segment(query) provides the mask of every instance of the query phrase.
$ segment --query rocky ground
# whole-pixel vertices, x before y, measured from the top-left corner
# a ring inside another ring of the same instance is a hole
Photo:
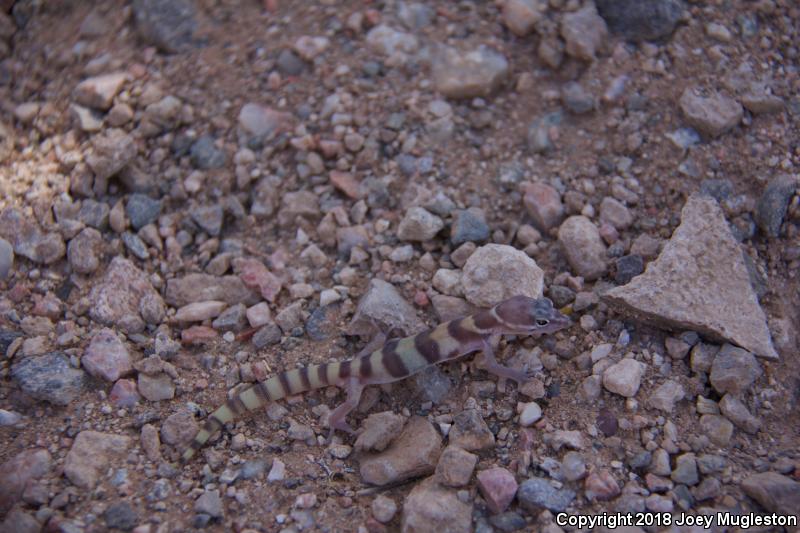
[[[451,1],[109,0],[104,2],[3,0],[0,22],[0,514],[1,531],[276,531],[443,532],[573,531],[560,514],[645,513],[628,531],[701,531],[669,523],[669,516],[791,514],[800,509],[800,364],[798,357],[800,237],[800,78],[798,74],[800,8],[791,0],[541,0]],[[368,389],[349,421],[361,434],[326,440],[328,414],[344,397],[335,387],[287,399],[229,426],[185,466],[177,460],[207,414],[234,392],[281,369],[350,357],[379,328],[409,334],[516,294],[543,294],[572,316],[573,326],[542,339],[505,338],[498,349],[502,360],[535,376],[523,386],[498,381],[484,370],[481,355],[441,366],[394,385]]]

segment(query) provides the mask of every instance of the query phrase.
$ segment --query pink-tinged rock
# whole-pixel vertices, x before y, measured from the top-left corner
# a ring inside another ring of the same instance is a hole
[[[57,320],[61,315],[63,311],[63,302],[52,293],[48,293],[43,296],[36,294],[33,295],[34,305],[30,313],[37,316],[44,316],[54,320]]]
[[[205,326],[195,325],[197,326],[192,326],[186,329],[181,332],[181,341],[183,344],[194,345],[200,345],[212,342],[218,338],[218,332],[212,328]]]
[[[558,239],[561,244],[570,266],[575,273],[587,280],[594,280],[605,274],[607,267],[606,247],[602,240],[597,226],[589,219],[580,215],[568,217],[561,225],[558,232]]]
[[[111,107],[114,98],[120,90],[126,80],[126,73],[118,72],[92,77],[80,82],[76,87],[74,91],[74,97],[76,102],[84,106],[106,111]]]
[[[527,210],[537,227],[541,230],[546,231],[560,223],[564,214],[564,207],[562,203],[560,194],[554,187],[542,182],[535,182],[524,187],[524,196],[523,201]]]
[[[136,383],[130,379],[120,379],[115,383],[110,392],[109,399],[114,406],[119,407],[131,407],[137,404],[140,400],[140,396],[137,390]]]
[[[614,310],[623,315],[667,329],[682,331],[689,330],[697,332],[713,341],[728,341],[762,357],[777,359],[778,355],[773,347],[765,316],[752,287],[740,244],[733,236],[721,208],[713,198],[695,193],[688,199],[681,213],[681,223],[656,260],[648,264],[647,270],[627,284],[607,291],[602,298]]]
[[[266,302],[261,302],[247,309],[246,314],[250,327],[257,328],[272,322],[271,310]]]
[[[113,259],[101,282],[94,286],[89,296],[91,307],[89,312],[91,319],[106,325],[115,325],[127,333],[137,333],[143,331],[146,323],[157,324],[163,319],[165,312],[164,302],[152,286],[147,276],[129,260],[118,256]]]
[[[254,258],[240,258],[234,261],[234,267],[238,273],[240,278],[245,285],[252,290],[258,291],[264,299],[270,302],[274,302],[282,286],[280,279],[269,271],[265,265],[260,261]]]
[[[419,417],[412,417],[406,425],[400,436],[394,440],[386,450],[378,453],[363,453],[360,462],[360,472],[362,480],[367,483],[381,486],[432,473],[434,470],[441,451],[441,436],[431,424],[426,419]]]
[[[351,199],[358,199],[362,197],[362,193],[360,189],[360,183],[351,173],[334,170],[330,172],[329,177],[331,183],[334,187],[342,192]]]
[[[65,460],[64,467],[64,475],[76,486],[82,489],[90,490],[94,488],[113,462],[119,460],[123,457],[131,443],[131,438],[126,436],[94,431],[83,431],[78,434]]]
[[[213,300],[224,301],[231,305],[242,303],[246,305],[252,305],[260,301],[259,295],[247,288],[238,276],[216,276],[200,273],[193,273],[180,278],[175,278],[168,280],[165,295],[165,300],[169,305],[178,308],[190,303]]]
[[[518,485],[513,475],[507,470],[501,467],[497,467],[479,472],[477,476],[478,486],[492,513],[501,513],[506,509],[513,499],[517,491]]]
[[[590,473],[587,477],[585,483],[585,491],[586,497],[590,500],[596,500],[605,501],[610,500],[618,496],[621,492],[617,482],[609,471],[605,469],[601,469]]]
[[[211,301],[195,302],[182,307],[176,311],[174,319],[181,322],[199,322],[219,316],[221,312],[229,306],[226,302],[213,300]]]
[[[112,382],[131,372],[133,368],[130,356],[126,347],[113,330],[104,327],[93,337],[82,358],[81,363],[91,375]]]
[[[0,515],[4,515],[17,501],[21,500],[23,492],[30,482],[41,477],[51,469],[52,460],[48,451],[41,448],[35,448],[20,452],[0,466]]]
[[[619,240],[619,234],[616,228],[607,222],[603,222],[599,228],[599,233],[601,237],[606,244],[610,245],[614,243]]]
[[[465,503],[459,499],[456,490],[442,487],[437,484],[432,477],[417,484],[403,503],[401,533],[464,533],[472,531],[472,503]]]

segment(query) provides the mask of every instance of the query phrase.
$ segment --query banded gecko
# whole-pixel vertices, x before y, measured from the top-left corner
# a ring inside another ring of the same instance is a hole
[[[466,317],[447,322],[415,335],[388,341],[380,348],[373,350],[371,342],[358,356],[349,360],[312,365],[282,372],[250,387],[231,398],[212,413],[183,454],[183,460],[187,461],[222,427],[248,411],[254,411],[269,402],[300,393],[333,385],[343,388],[346,392],[346,400],[329,414],[330,435],[337,429],[351,434],[355,433],[345,420],[346,415],[356,407],[365,386],[389,383],[404,379],[431,365],[455,359],[476,351],[483,351],[486,370],[500,377],[523,383],[529,378],[525,372],[500,365],[495,358],[493,346],[503,334],[538,336],[555,332],[570,324],[570,319],[555,309],[548,298],[535,299],[523,296],[515,296],[487,309]]]

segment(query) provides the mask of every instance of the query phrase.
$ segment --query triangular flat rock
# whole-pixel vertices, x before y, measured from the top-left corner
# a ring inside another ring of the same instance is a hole
[[[646,271],[626,285],[609,290],[602,298],[613,309],[623,315],[667,329],[696,331],[713,341],[728,341],[763,357],[777,359],[778,355],[772,344],[764,313],[759,304],[750,282],[740,245],[731,234],[728,224],[717,202],[710,197],[694,194],[687,201],[681,213],[681,223],[657,259],[648,265]]]

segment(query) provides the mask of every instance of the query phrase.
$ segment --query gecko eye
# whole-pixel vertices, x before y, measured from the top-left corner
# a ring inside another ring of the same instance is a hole
[[[542,327],[548,325],[549,321],[545,319],[537,319],[536,321],[536,325]]]

